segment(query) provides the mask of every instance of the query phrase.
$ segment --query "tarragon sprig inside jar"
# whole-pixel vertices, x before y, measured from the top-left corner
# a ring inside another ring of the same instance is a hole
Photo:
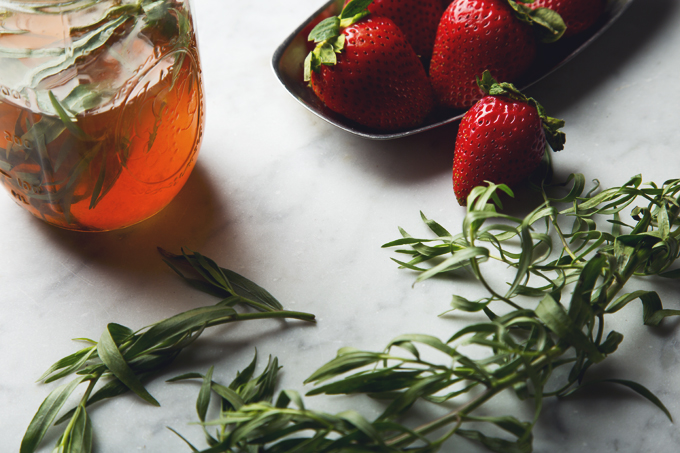
[[[203,85],[198,52],[189,0],[0,0],[0,181],[19,205],[50,224],[69,229],[89,231],[103,231],[121,228],[137,223],[155,214],[168,204],[183,186],[194,166],[201,140],[204,115]]]

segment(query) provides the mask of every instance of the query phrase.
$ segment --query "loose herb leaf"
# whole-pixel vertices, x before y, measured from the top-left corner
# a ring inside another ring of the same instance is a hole
[[[140,397],[151,404],[156,406],[160,406],[157,400],[151,396],[141,383],[134,371],[129,366],[122,354],[115,343],[108,328],[103,333],[98,344],[97,349],[100,357],[103,363],[119,380]]]
[[[214,367],[211,367],[206,375],[204,376],[203,381],[196,405],[197,412],[201,421],[205,421],[206,414],[207,412],[210,399],[210,390],[211,386]]]
[[[80,383],[84,381],[86,377],[78,377],[72,381],[57,388],[51,392],[41,405],[30,423],[22,440],[20,449],[20,453],[31,453],[35,452],[47,431],[66,401]]]
[[[183,251],[182,255],[176,255],[159,248],[159,252],[165,259],[166,263],[190,284],[200,290],[219,297],[239,296],[241,302],[251,305],[255,309],[267,311],[272,310],[278,310],[282,308],[281,303],[266,290],[252,281],[233,271],[220,267],[212,260],[196,253],[187,253]]]

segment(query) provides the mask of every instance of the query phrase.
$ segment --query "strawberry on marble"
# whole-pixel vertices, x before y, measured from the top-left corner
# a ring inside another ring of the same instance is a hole
[[[481,185],[486,181],[513,186],[527,178],[539,165],[546,149],[546,141],[555,152],[564,148],[565,136],[559,129],[565,125],[563,121],[547,116],[542,106],[535,100],[524,95],[510,83],[497,83],[487,70],[479,82],[479,87],[486,95],[467,112],[461,122],[456,140],[453,168],[453,188],[459,205],[466,205],[468,196],[474,187]]]

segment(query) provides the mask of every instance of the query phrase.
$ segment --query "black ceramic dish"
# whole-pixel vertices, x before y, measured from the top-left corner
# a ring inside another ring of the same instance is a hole
[[[278,47],[273,56],[272,64],[275,74],[284,86],[302,105],[328,122],[346,131],[366,138],[382,140],[404,137],[422,132],[460,120],[465,112],[461,110],[441,110],[433,112],[422,125],[416,128],[395,132],[385,133],[362,126],[330,110],[323,105],[303,80],[303,63],[306,56],[311,49],[307,37],[312,28],[324,18],[338,14],[345,0],[331,0],[303,23]],[[608,28],[634,0],[610,0],[605,12],[596,25],[584,34],[549,45],[549,53],[547,46],[542,47],[536,62],[527,74],[514,84],[523,90],[537,82],[559,68],[580,53]]]

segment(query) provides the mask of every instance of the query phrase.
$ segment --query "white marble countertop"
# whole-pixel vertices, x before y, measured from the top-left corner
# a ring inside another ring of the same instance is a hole
[[[188,371],[205,371],[214,363],[217,379],[228,383],[250,360],[256,347],[263,359],[270,354],[278,357],[284,368],[280,387],[305,391],[302,381],[344,346],[380,351],[392,337],[404,333],[428,333],[444,337],[461,325],[436,316],[448,308],[451,294],[459,290],[446,281],[430,281],[412,286],[415,274],[398,269],[380,245],[398,237],[397,225],[424,234],[418,211],[456,230],[465,212],[455,202],[450,178],[456,124],[398,141],[372,142],[338,130],[304,109],[285,91],[271,70],[271,56],[279,43],[326,0],[245,2],[194,0],[207,94],[207,125],[197,167],[180,195],[159,215],[135,227],[112,233],[82,234],[54,229],[16,207],[10,196],[0,196],[0,289],[0,451],[17,452],[23,433],[42,400],[56,384],[36,385],[35,381],[52,362],[76,350],[75,336],[98,338],[108,321],[136,329],[189,308],[214,303],[211,297],[188,288],[158,257],[156,246],[177,252],[183,246],[199,251],[268,288],[287,308],[317,314],[317,325],[263,321],[217,329],[207,334],[168,371],[147,386],[163,407],[154,408],[130,394],[91,408],[97,453],[138,452],[183,452],[189,449],[165,427],[172,426],[200,446],[205,446],[200,428],[192,425],[198,384],[165,384],[164,379]],[[567,147],[553,160],[558,175],[580,172],[607,185],[620,185],[635,173],[657,183],[680,176],[680,158],[677,151],[680,87],[680,4],[675,0],[638,0],[602,37],[570,63],[529,90],[553,116],[566,119]],[[535,431],[535,452],[600,452],[677,451],[680,429],[647,401],[627,391],[598,391],[547,403]],[[655,330],[642,325],[639,303],[622,311],[616,328],[626,336],[618,352],[602,366],[601,375],[640,381],[661,398],[676,419],[680,418],[680,392],[676,383],[680,368],[679,322],[671,320]],[[315,397],[307,401],[312,408],[339,410],[350,405],[374,417],[378,412],[363,400]],[[675,282],[657,288],[668,308],[678,308]],[[528,414],[528,407],[510,397],[496,403],[508,413]],[[481,447],[459,440],[461,452],[482,451]],[[56,434],[49,432],[42,451],[50,451]]]

